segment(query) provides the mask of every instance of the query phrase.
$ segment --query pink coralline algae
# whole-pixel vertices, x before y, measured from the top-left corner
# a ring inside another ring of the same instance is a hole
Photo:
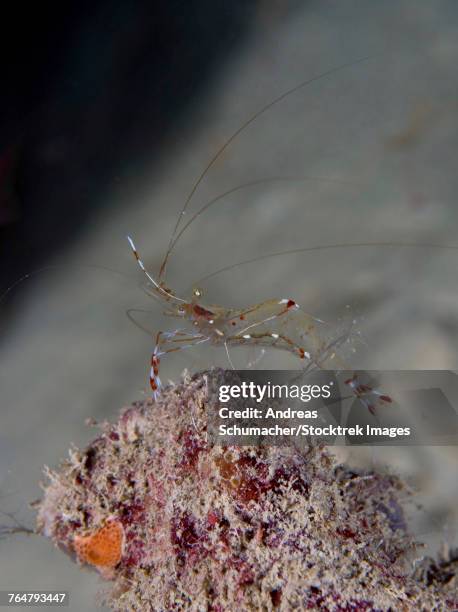
[[[105,603],[114,610],[155,611],[189,610],[199,612],[319,610],[333,612],[367,611],[454,610],[458,608],[456,564],[435,566],[434,579],[412,574],[412,562],[417,548],[407,531],[402,506],[408,492],[397,477],[373,472],[362,474],[336,463],[330,454],[322,447],[221,447],[207,442],[207,416],[217,408],[208,390],[208,380],[219,375],[217,370],[190,378],[177,386],[169,386],[157,401],[146,400],[125,408],[116,424],[103,423],[101,432],[85,451],[73,450],[57,471],[48,471],[43,497],[38,510],[38,531],[53,540],[57,546],[75,555],[80,564],[90,564],[113,584]]]

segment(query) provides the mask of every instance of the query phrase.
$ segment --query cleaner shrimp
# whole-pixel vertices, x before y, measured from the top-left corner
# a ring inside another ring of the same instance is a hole
[[[323,322],[302,310],[298,303],[291,298],[272,299],[241,309],[228,308],[216,305],[205,305],[198,299],[202,296],[199,290],[195,290],[192,301],[187,301],[177,296],[169,289],[155,280],[148,271],[138,253],[132,239],[128,237],[129,242],[139,266],[152,286],[155,298],[159,298],[168,309],[165,314],[187,320],[194,328],[194,332],[181,329],[168,332],[159,331],[155,338],[155,347],[151,358],[150,385],[156,400],[162,384],[159,375],[160,359],[165,355],[208,342],[216,346],[224,346],[231,367],[235,369],[229,353],[229,346],[251,346],[270,347],[290,352],[305,363],[304,372],[314,369],[347,369],[337,353],[338,349],[349,337],[350,332],[346,331],[334,338],[325,333]],[[392,402],[391,398],[372,387],[359,381],[355,374],[346,382],[356,397],[364,403],[370,412],[374,413],[377,406]]]
[[[196,289],[190,301],[178,296],[163,282],[167,263],[174,247],[184,232],[196,218],[217,201],[230,193],[261,181],[238,186],[208,202],[180,229],[181,222],[191,200],[204,177],[223,152],[243,130],[261,115],[290,95],[309,84],[347,67],[352,66],[370,58],[363,58],[356,61],[342,65],[305,81],[284,93],[263,107],[236,130],[211,159],[195,183],[181,210],[159,271],[157,279],[147,270],[131,237],[127,237],[136,260],[147,280],[152,296],[166,307],[166,314],[187,321],[192,327],[190,331],[180,328],[169,332],[159,331],[155,337],[155,346],[152,354],[149,379],[154,399],[159,395],[162,384],[159,374],[161,358],[165,355],[205,343],[224,347],[230,364],[234,368],[229,351],[230,346],[251,346],[270,347],[293,353],[304,365],[304,371],[315,369],[347,369],[337,353],[340,346],[349,339],[350,329],[332,338],[322,321],[305,312],[292,297],[268,300],[242,309],[203,304],[201,291]],[[361,383],[356,374],[346,381],[352,392],[373,414],[378,405],[392,402],[391,398],[372,387]],[[299,180],[281,177],[272,180]],[[306,176],[305,179],[326,180]]]

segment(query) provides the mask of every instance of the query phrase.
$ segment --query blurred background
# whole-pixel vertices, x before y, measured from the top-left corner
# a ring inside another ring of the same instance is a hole
[[[142,289],[143,282],[124,236],[131,233],[150,271],[157,273],[181,208],[199,174],[230,135],[268,102],[303,81],[348,64],[287,97],[257,119],[231,143],[203,179],[183,218],[184,223],[212,198],[245,183],[258,182],[225,196],[192,223],[173,250],[167,270],[167,284],[185,298],[199,285],[207,303],[241,307],[273,297],[292,296],[311,314],[333,323],[350,311],[356,318],[363,338],[351,364],[361,368],[458,370],[458,252],[429,248],[348,248],[273,257],[202,279],[225,266],[273,252],[336,243],[383,241],[458,244],[457,172],[458,134],[458,5],[452,1],[292,1],[170,2],[89,2],[19,6],[2,18],[2,81],[0,103],[0,287],[7,292],[0,304],[0,507],[31,527],[34,517],[27,504],[38,497],[43,464],[56,466],[72,443],[82,447],[94,436],[85,419],[113,419],[122,406],[148,392],[147,373],[153,340],[130,321],[125,312],[135,307],[138,323],[154,332],[178,327]],[[361,465],[380,465],[405,475],[416,491],[411,525],[433,553],[444,539],[457,545],[457,450],[453,447],[338,450],[339,458]],[[101,582],[93,572],[83,570],[41,538],[0,539],[0,589],[71,589],[71,610],[92,610]],[[223,348],[179,352],[162,364],[162,379],[178,380],[183,371],[228,365]],[[291,356],[269,351],[257,367],[296,367]],[[230,353],[237,367],[244,367],[260,353],[243,347]]]

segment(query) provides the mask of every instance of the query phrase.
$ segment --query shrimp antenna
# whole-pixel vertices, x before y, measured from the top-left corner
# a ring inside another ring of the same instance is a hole
[[[213,198],[205,204],[195,213],[192,216],[176,235],[170,246],[170,253],[173,250],[183,234],[196,219],[217,202],[234,193],[243,189],[273,182],[301,182],[308,181],[327,182],[353,186],[364,186],[363,184],[336,178],[308,176],[294,177],[269,177],[252,181],[236,186]]]
[[[298,254],[308,252],[321,251],[346,248],[365,248],[372,247],[395,248],[399,247],[404,248],[428,248],[437,249],[458,251],[458,245],[454,245],[431,243],[386,242],[376,242],[344,243],[339,243],[324,245],[306,247],[276,252],[266,254],[232,264],[219,269],[199,279],[196,284],[202,283],[218,275],[232,270],[239,267],[260,261],[276,257]]]
[[[140,257],[138,252],[133,241],[130,236],[127,236],[127,239],[130,245],[134,255],[137,261],[139,266],[147,278],[150,282],[167,300],[171,300],[180,302],[185,303],[185,300],[178,297],[168,291],[158,283],[148,271]]]
[[[175,242],[175,238],[184,215],[190,202],[202,181],[210,169],[228,147],[248,126],[273,107],[289,96],[312,83],[323,79],[346,68],[353,66],[371,59],[376,56],[370,55],[340,65],[304,81],[285,92],[264,106],[242,124],[225,142],[209,161],[194,184],[180,212],[173,230],[166,253],[162,262],[159,273],[159,281],[163,277],[168,260]]]
[[[140,313],[151,314],[151,311],[143,309],[133,308],[129,308],[125,313],[130,322],[134,324],[137,328],[146,333],[150,336],[153,334],[153,330],[151,330],[144,326],[139,322],[135,318],[133,313]]]
[[[30,271],[32,272],[27,273],[20,277],[5,290],[0,296],[0,305],[4,302],[8,295],[19,285],[25,281],[33,277],[48,271],[62,269],[68,270],[69,268],[88,269],[93,269],[107,271],[132,280],[134,277],[109,267],[95,264],[73,264],[69,266],[62,264],[55,264],[49,265]]]

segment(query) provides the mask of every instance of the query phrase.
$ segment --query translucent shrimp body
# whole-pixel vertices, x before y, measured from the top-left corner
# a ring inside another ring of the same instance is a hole
[[[162,385],[159,374],[161,356],[208,342],[213,345],[225,347],[231,365],[229,347],[247,345],[252,346],[271,347],[290,352],[300,359],[305,371],[315,368],[345,368],[336,354],[338,347],[350,337],[348,332],[332,338],[323,323],[303,311],[292,298],[272,299],[244,309],[235,309],[204,305],[195,299],[189,302],[175,295],[152,277],[145,267],[130,236],[128,239],[137,262],[151,284],[154,295],[166,305],[170,315],[184,319],[192,325],[192,330],[179,329],[169,332],[158,332],[151,360],[150,385],[155,399]],[[364,402],[372,413],[380,403],[391,402],[391,398],[366,385],[362,385],[354,375],[347,383],[354,395]],[[194,298],[200,297],[200,292],[196,291]]]
[[[227,346],[249,344],[267,347],[275,347],[295,354],[298,358],[318,364],[319,357],[325,349],[325,342],[320,337],[316,328],[317,322],[313,317],[305,313],[294,300],[284,298],[279,300],[272,299],[241,310],[228,309],[222,316],[212,317],[211,327],[216,327],[211,337],[214,343],[223,341]]]

